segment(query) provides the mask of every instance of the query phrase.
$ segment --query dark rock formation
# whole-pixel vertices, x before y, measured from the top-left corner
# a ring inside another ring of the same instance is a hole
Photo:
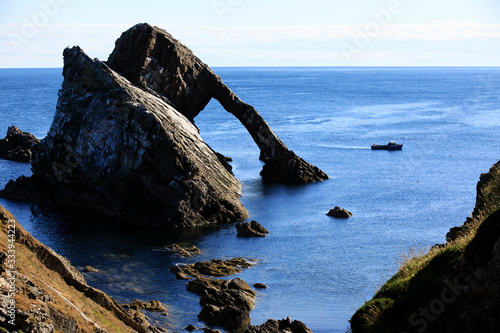
[[[245,103],[234,94],[211,69],[193,54],[191,50],[176,40],[165,31],[147,24],[138,24],[122,34],[116,43],[115,48],[108,60],[108,64],[111,68],[120,73],[134,84],[152,89],[165,97],[172,102],[175,107],[189,119],[194,119],[213,97],[229,112],[238,118],[251,135],[261,152],[260,158],[266,163],[261,173],[263,180],[300,183],[325,180],[329,177],[318,168],[306,162],[286,147],[284,143],[276,136],[267,123],[253,107]]]
[[[254,286],[254,288],[259,289],[265,289],[269,288],[264,284],[262,283],[256,283],[252,286]]]
[[[269,319],[267,322],[259,326],[250,326],[245,333],[313,333],[305,324],[301,322],[296,320],[293,321],[289,318],[285,318],[287,319],[277,320]]]
[[[209,324],[221,326],[228,330],[245,329],[250,323],[250,318],[249,314],[251,309],[255,306],[254,302],[256,295],[246,282],[238,278],[223,282],[217,287],[208,287],[199,293],[201,296],[200,303],[203,307],[199,315],[199,319]]]
[[[64,82],[61,90],[53,123],[47,136],[40,144],[34,154],[32,165],[34,176],[28,180],[22,179],[16,184],[9,184],[1,195],[8,198],[42,200],[64,205],[90,207],[135,224],[158,225],[172,227],[187,227],[202,223],[241,221],[248,216],[239,200],[241,185],[221,163],[211,148],[204,143],[194,125],[172,107],[166,99],[150,90],[140,89],[99,61],[90,59],[79,47],[64,50]],[[36,189],[33,194],[27,193],[22,189],[27,186]]]
[[[251,221],[249,222],[241,222],[236,224],[235,226],[237,231],[237,235],[241,237],[266,237],[264,236],[270,232],[267,230],[261,225],[256,221]]]
[[[213,278],[216,277],[230,275],[241,272],[242,268],[247,268],[253,265],[242,258],[235,258],[230,260],[215,260],[188,265],[182,267],[176,266],[171,270],[179,276],[179,273],[187,279],[189,275],[197,279],[187,282],[186,289],[201,296],[200,302],[202,309],[199,315],[199,319],[209,324],[221,326],[228,330],[235,330],[244,331],[250,323],[249,312],[255,305],[254,301],[256,294],[247,283],[239,278],[228,280]]]
[[[326,214],[329,216],[337,218],[348,218],[352,216],[352,214],[348,211],[337,206],[332,209]]]
[[[0,140],[0,158],[11,160],[19,162],[23,162],[27,163],[31,162],[32,154],[32,149],[39,144],[40,140],[28,132],[24,132],[15,126],[12,126],[8,128],[7,134],[5,138]]]

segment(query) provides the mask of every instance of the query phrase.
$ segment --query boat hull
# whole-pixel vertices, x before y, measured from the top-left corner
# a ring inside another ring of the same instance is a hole
[[[402,148],[403,144],[397,144],[395,145],[372,145],[371,148],[373,150],[402,150]]]

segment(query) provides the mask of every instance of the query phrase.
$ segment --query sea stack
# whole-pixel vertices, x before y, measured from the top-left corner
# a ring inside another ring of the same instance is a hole
[[[223,166],[214,152],[200,137],[197,127],[171,105],[168,100],[150,90],[137,87],[97,59],[90,59],[78,46],[64,50],[63,86],[61,90],[53,123],[48,134],[35,151],[32,163],[33,177],[8,184],[1,196],[27,199],[21,184],[28,185],[45,195],[33,195],[49,202],[71,206],[89,207],[135,224],[168,226],[176,228],[208,223],[236,221],[244,220],[248,215],[240,200],[241,185],[235,177]]]
[[[212,98],[216,99],[227,111],[235,116],[245,127],[254,140],[260,150],[260,159],[265,162],[261,174],[264,180],[293,183],[305,183],[325,180],[329,177],[321,170],[305,161],[290,150],[286,146],[276,135],[264,119],[252,106],[245,103],[205,64],[188,48],[175,39],[166,31],[148,24],[138,24],[122,34],[116,42],[115,48],[108,60],[107,64],[114,70],[130,80],[133,84],[154,90],[171,101],[177,110],[192,120],[201,112]]]

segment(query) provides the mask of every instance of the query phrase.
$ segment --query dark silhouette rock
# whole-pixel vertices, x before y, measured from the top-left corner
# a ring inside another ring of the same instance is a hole
[[[241,237],[266,237],[264,236],[270,232],[261,225],[255,221],[251,221],[249,222],[241,222],[236,224],[235,226],[237,231],[237,235]]]
[[[237,179],[222,165],[214,152],[201,138],[196,127],[184,116],[174,109],[166,99],[150,90],[140,89],[99,61],[90,59],[78,46],[64,50],[64,82],[61,90],[53,123],[47,136],[36,149],[32,162],[33,178],[20,180],[21,185],[9,184],[1,195],[8,198],[21,199],[40,199],[62,205],[89,207],[135,224],[158,225],[176,228],[208,223],[240,221],[247,217],[247,212],[239,200],[241,186]],[[25,186],[36,189],[34,194],[23,192]]]
[[[257,289],[266,289],[268,288],[265,284],[261,283],[255,283],[253,286]]]
[[[39,144],[40,140],[28,132],[24,132],[15,126],[12,126],[8,128],[7,134],[5,138],[0,140],[0,158],[6,159],[14,161],[27,163],[31,162],[32,154],[32,150]]]
[[[209,324],[222,326],[228,330],[244,330],[250,323],[250,311],[255,305],[254,301],[256,296],[255,292],[251,290],[247,283],[239,278],[236,278],[228,281],[224,281],[218,288],[214,287],[208,287],[202,291],[201,296],[200,303],[203,307],[199,315],[199,319]]]
[[[212,98],[218,100],[222,106],[242,123],[255,141],[261,152],[260,157],[265,163],[261,173],[264,180],[272,181],[302,183],[325,180],[329,177],[318,168],[306,162],[286,147],[284,143],[277,137],[263,118],[252,106],[245,103],[233,93],[211,69],[193,54],[191,50],[182,44],[165,31],[147,24],[138,24],[122,34],[116,43],[115,48],[107,62],[110,67],[121,74],[133,83],[153,90],[167,98],[182,113],[189,119],[194,119],[204,108]]]
[[[348,218],[352,216],[352,214],[348,211],[337,206],[336,206],[327,213],[327,215],[336,218]]]
[[[267,322],[259,326],[251,326],[247,329],[245,333],[313,333],[305,324],[301,322],[296,320],[293,321],[289,318],[285,318],[287,319],[277,320],[269,319]]]

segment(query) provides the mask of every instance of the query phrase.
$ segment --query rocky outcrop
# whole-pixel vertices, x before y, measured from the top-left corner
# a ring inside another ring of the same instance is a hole
[[[238,223],[235,225],[237,232],[237,236],[242,237],[264,237],[270,232],[266,229],[256,221],[251,221],[249,222],[242,222]]]
[[[138,24],[122,34],[116,43],[115,48],[107,62],[110,67],[120,73],[134,84],[152,89],[165,97],[172,102],[175,107],[189,119],[194,119],[204,108],[212,98],[218,100],[223,107],[237,118],[247,129],[261,151],[260,158],[265,164],[261,173],[264,180],[273,181],[302,183],[325,180],[329,177],[318,168],[306,162],[285,146],[262,117],[252,106],[245,103],[232,92],[212,70],[192,53],[192,51],[175,39],[165,31],[147,24]]]
[[[0,305],[0,328],[4,328],[11,332],[17,331],[32,332],[108,332],[120,331],[125,332],[153,332],[157,329],[146,322],[144,327],[139,324],[114,300],[101,291],[87,285],[84,276],[71,265],[69,261],[41,243],[30,235],[16,220],[10,213],[0,206]],[[6,306],[12,303],[15,294],[15,306]],[[14,260],[9,255],[15,256]]]
[[[313,333],[305,324],[301,322],[296,320],[293,321],[289,318],[285,318],[287,319],[277,320],[269,319],[267,322],[259,326],[250,326],[245,333]]]
[[[5,138],[0,140],[0,158],[21,162],[27,163],[31,162],[32,155],[32,151],[34,147],[39,144],[40,140],[28,132],[24,132],[15,126],[12,126],[8,128],[7,134]]]
[[[255,305],[255,301],[256,294],[247,283],[239,278],[228,280],[218,280],[207,278],[194,280],[203,282],[197,283],[193,281],[188,284],[188,290],[196,293],[201,296],[200,302],[202,309],[199,315],[199,319],[209,324],[214,325],[221,326],[228,330],[244,330],[250,325],[250,312]]]
[[[176,265],[170,270],[177,275],[177,279],[192,279],[186,284],[186,289],[201,296],[200,302],[202,309],[198,317],[200,320],[212,325],[221,326],[230,331],[235,330],[244,331],[250,323],[250,311],[255,305],[254,301],[256,294],[247,283],[239,278],[228,280],[213,278],[236,274],[241,272],[243,268],[249,268],[253,264],[242,258],[235,258],[227,260],[220,260],[214,259],[210,261],[196,263],[182,266]]]
[[[348,218],[352,216],[352,213],[344,209],[337,206],[336,206],[328,212],[327,215],[336,218]]]
[[[146,88],[138,88],[97,59],[91,60],[78,46],[64,50],[64,82],[61,90],[53,123],[47,136],[39,145],[35,152],[32,163],[33,177],[8,184],[0,195],[7,198],[41,200],[63,205],[89,207],[135,224],[157,225],[175,228],[218,222],[241,221],[247,217],[247,212],[239,200],[241,185],[221,163],[215,153],[201,138],[196,127],[184,116],[174,109],[166,99]],[[31,188],[33,193],[25,191]]]

